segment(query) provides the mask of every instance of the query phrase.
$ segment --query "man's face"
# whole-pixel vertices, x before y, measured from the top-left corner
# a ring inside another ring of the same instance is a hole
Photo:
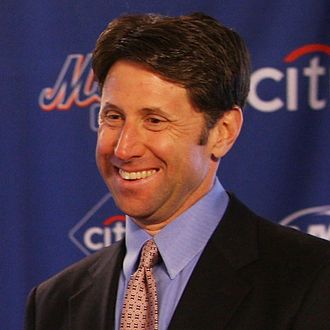
[[[100,123],[96,153],[97,163],[101,174],[111,192],[118,207],[124,212],[144,224],[168,223],[208,192],[212,185],[218,164],[212,158],[212,139],[208,139],[206,145],[199,145],[199,139],[205,127],[204,115],[195,111],[189,100],[185,89],[177,85],[162,79],[157,75],[147,70],[140,65],[132,62],[120,60],[111,67],[104,84],[101,98]]]

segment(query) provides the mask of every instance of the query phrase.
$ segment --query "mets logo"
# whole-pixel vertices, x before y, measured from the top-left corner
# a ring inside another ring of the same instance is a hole
[[[281,220],[280,224],[294,228],[318,237],[325,239],[330,240],[330,205],[321,206],[308,208],[295,212]]]
[[[98,87],[96,82],[94,80],[94,75],[90,65],[91,58],[92,54],[83,55],[81,54],[69,54],[67,57],[63,65],[53,86],[42,89],[42,90],[39,96],[39,106],[44,111],[60,110],[58,111],[70,110],[74,105],[83,108],[89,106],[94,103],[99,103]]]
[[[90,254],[107,246],[123,238],[125,233],[125,217],[116,207],[110,193],[108,193],[86,213],[83,217],[69,232],[69,238],[77,248],[81,250],[86,255]]]

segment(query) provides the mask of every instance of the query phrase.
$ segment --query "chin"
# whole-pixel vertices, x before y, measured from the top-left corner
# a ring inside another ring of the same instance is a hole
[[[137,207],[139,206],[134,207],[131,203],[127,203],[127,201],[120,203],[118,200],[118,203],[115,199],[115,202],[118,208],[124,213],[129,216],[133,218],[144,218],[149,216],[147,215],[151,214],[143,207]]]

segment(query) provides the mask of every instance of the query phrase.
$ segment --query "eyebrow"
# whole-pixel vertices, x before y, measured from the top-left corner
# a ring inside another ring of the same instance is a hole
[[[110,109],[122,111],[123,110],[119,107],[115,105],[108,102],[106,102],[100,109],[101,111]]]
[[[137,110],[142,114],[157,114],[166,117],[173,117],[173,115],[166,112],[159,107],[155,106],[151,106],[149,107],[145,107],[141,109]],[[111,110],[116,110],[125,113],[125,111],[121,108],[114,104],[107,102],[106,102],[103,107],[101,107],[100,111]]]
[[[166,112],[159,107],[146,107],[139,110],[139,111],[144,114],[155,114],[160,115],[166,117],[171,117],[172,115]]]

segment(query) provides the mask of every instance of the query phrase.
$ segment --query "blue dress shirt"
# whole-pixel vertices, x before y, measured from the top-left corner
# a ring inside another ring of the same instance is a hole
[[[217,178],[210,192],[192,206],[153,237],[155,241],[162,259],[162,262],[156,265],[153,270],[157,285],[159,312],[159,330],[166,330],[168,326],[185,287],[198,260],[209,239],[220,221],[228,204],[229,198]],[[135,224],[131,218],[127,216],[126,223],[126,233],[125,240],[127,252],[124,259],[122,272],[120,276],[117,295],[115,328],[119,330],[122,306],[126,290],[130,277],[135,271],[138,265],[139,257],[141,249],[145,242],[152,238],[148,233]]]

